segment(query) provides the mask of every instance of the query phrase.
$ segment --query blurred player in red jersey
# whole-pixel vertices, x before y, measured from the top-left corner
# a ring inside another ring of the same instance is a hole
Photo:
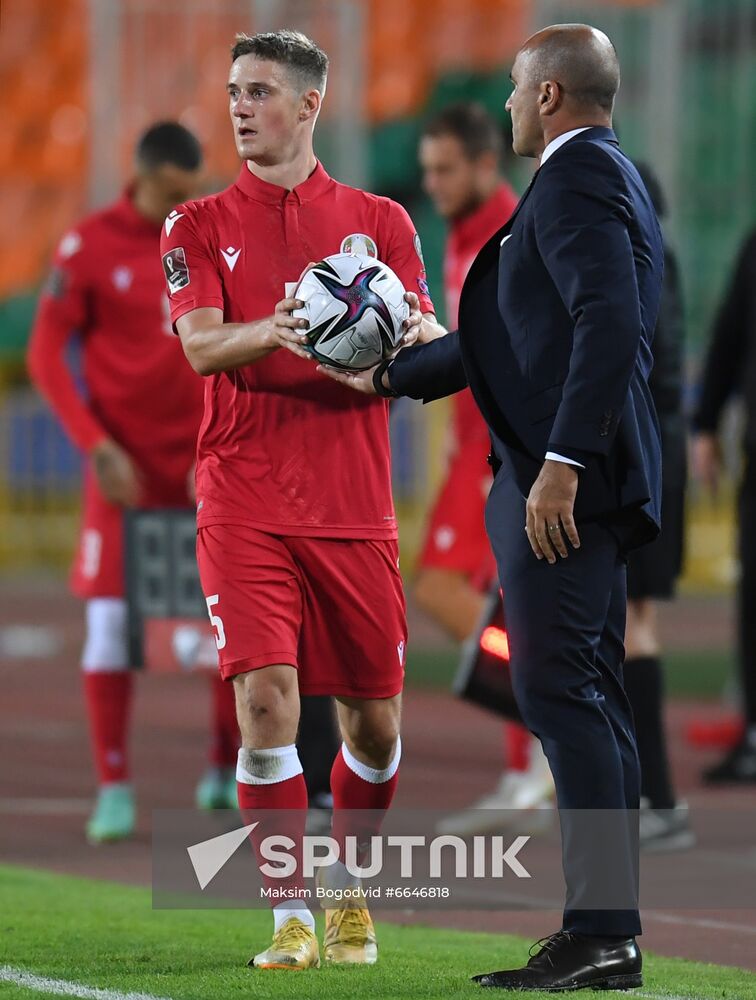
[[[496,568],[484,526],[484,509],[492,478],[486,459],[491,447],[487,429],[468,388],[453,396],[452,446],[446,475],[430,513],[413,594],[419,606],[459,643],[470,637],[480,618]],[[438,212],[450,225],[444,262],[447,321],[451,329],[456,327],[459,298],[467,272],[481,247],[506,221],[517,204],[517,197],[500,175],[501,136],[499,126],[479,104],[462,103],[444,108],[424,128],[419,150],[424,187]],[[488,820],[486,810],[537,808],[550,800],[554,787],[540,744],[522,725],[506,723],[505,734],[507,768],[495,790],[469,809],[441,820],[439,833],[462,835],[487,832],[491,824],[502,825],[499,812]]]
[[[350,830],[346,809],[386,811],[394,794],[400,757],[399,720],[407,635],[391,485],[387,401],[362,397],[322,376],[303,347],[305,321],[292,317],[298,303],[284,291],[311,262],[349,247],[387,262],[403,282],[411,308],[404,342],[441,336],[428,293],[419,240],[406,211],[392,201],[337,183],[313,154],[313,131],[326,88],[328,58],[312,41],[295,31],[237,37],[227,89],[237,151],[244,162],[236,183],[220,194],[178,207],[165,221],[162,249],[173,321],[192,367],[208,378],[197,465],[198,557],[202,585],[216,633],[222,675],[234,683],[242,741],[237,772],[240,807],[265,825],[265,809],[286,809],[303,824],[308,797],[296,745],[300,694],[335,695],[343,742],[330,773],[334,807],[333,836],[342,843]],[[321,962],[312,915],[296,881],[286,887],[296,895],[274,907],[274,943],[253,960],[258,968],[311,968]],[[375,933],[366,907],[326,909],[325,957],[327,961],[369,963],[377,959]]]
[[[124,508],[193,505],[192,470],[202,409],[203,382],[186,365],[172,332],[159,257],[159,237],[162,220],[174,205],[198,192],[203,153],[196,138],[179,124],[168,122],[152,126],[138,142],[135,158],[136,178],[117,202],[86,218],[60,240],[50,281],[41,299],[27,357],[31,376],[72,439],[87,455],[81,535],[71,579],[73,592],[86,600],[86,638],[82,659],[84,687],[99,788],[96,806],[86,828],[91,841],[126,838],[134,829],[134,799],[129,779],[127,736],[133,680],[128,661],[122,541]],[[210,770],[197,790],[200,805],[227,805],[238,741],[233,704],[226,688],[213,677],[213,733]],[[84,396],[79,391],[66,357],[71,340],[78,336],[81,344]]]

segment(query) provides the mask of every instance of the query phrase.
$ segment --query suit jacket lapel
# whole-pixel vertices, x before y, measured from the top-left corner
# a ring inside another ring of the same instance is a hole
[[[474,283],[480,271],[490,265],[493,256],[498,253],[503,238],[510,233],[515,220],[521,210],[531,191],[540,170],[540,165],[534,173],[528,185],[508,221],[490,239],[480,250],[469,271],[462,288],[460,299],[460,307],[465,296],[466,289]],[[570,143],[589,136],[596,138],[618,145],[617,137],[611,128],[599,126],[595,126],[569,140]]]
[[[529,183],[508,221],[502,229],[501,236],[505,235],[509,232],[514,221],[523,206],[533,187],[536,179],[540,170],[539,166],[533,174]]]

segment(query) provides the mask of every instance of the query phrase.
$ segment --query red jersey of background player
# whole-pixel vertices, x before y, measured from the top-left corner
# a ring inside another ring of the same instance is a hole
[[[446,243],[444,262],[444,281],[447,324],[450,330],[456,329],[458,321],[458,308],[462,287],[468,272],[480,249],[497,230],[501,228],[511,215],[517,203],[517,197],[507,183],[502,182],[490,198],[485,201],[471,213],[452,223]],[[471,441],[488,443],[488,431],[469,389],[452,396],[453,418],[453,427],[456,449]]]
[[[87,218],[62,238],[55,256],[53,273],[41,300],[30,349],[30,365],[37,383],[74,442],[86,453],[105,436],[113,439],[131,456],[142,476],[142,505],[187,503],[185,481],[194,459],[197,431],[202,409],[202,380],[186,365],[181,347],[172,333],[162,273],[156,265],[160,227],[136,211],[127,192],[119,201]],[[82,347],[82,370],[86,399],[82,398],[74,377],[64,361],[64,352],[72,335],[79,334]]]
[[[205,409],[198,446],[197,473],[198,526],[244,524],[273,534],[338,538],[389,539],[397,537],[391,488],[387,401],[356,393],[323,377],[311,363],[282,349],[254,363],[206,378]],[[406,211],[393,201],[335,182],[319,163],[311,175],[291,192],[262,180],[243,165],[236,182],[222,193],[178,207],[166,220],[162,237],[163,262],[170,292],[172,321],[203,306],[222,309],[224,323],[250,323],[272,314],[288,282],[295,282],[308,263],[348,249],[378,257],[395,271],[405,288],[419,294],[421,312],[432,312],[419,240]]]
[[[429,516],[425,540],[419,559],[420,568],[441,568],[463,573],[477,590],[484,591],[495,575],[495,563],[485,530],[484,509],[491,482],[491,471],[485,460],[491,447],[488,430],[469,388],[452,396],[452,443],[446,475]],[[448,237],[444,265],[447,316],[450,329],[456,328],[459,299],[466,275],[479,250],[508,219],[518,200],[510,187],[503,182],[491,196],[470,214],[453,223]]]

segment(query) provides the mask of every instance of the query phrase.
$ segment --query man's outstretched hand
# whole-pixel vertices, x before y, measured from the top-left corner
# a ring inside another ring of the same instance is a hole
[[[574,505],[578,483],[578,472],[576,467],[563,462],[546,460],[531,490],[527,501],[525,530],[534,553],[539,560],[545,558],[551,564],[555,564],[557,552],[563,559],[568,557],[567,539],[575,550],[581,546],[573,515]]]
[[[349,372],[337,369],[324,365],[318,365],[316,370],[321,373],[326,375],[335,381],[364,394],[376,395],[373,383],[373,374],[378,366],[375,366],[365,371],[357,372]],[[384,385],[386,377],[384,374]]]

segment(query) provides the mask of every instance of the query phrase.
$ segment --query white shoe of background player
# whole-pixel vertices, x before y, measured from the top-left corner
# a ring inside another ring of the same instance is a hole
[[[553,806],[554,788],[553,779],[539,741],[533,739],[530,752],[531,758],[527,771],[504,771],[495,790],[465,810],[448,815],[438,822],[435,832],[447,835],[466,836],[496,832],[505,828],[517,827],[517,833],[538,833],[548,829],[553,820]]]

